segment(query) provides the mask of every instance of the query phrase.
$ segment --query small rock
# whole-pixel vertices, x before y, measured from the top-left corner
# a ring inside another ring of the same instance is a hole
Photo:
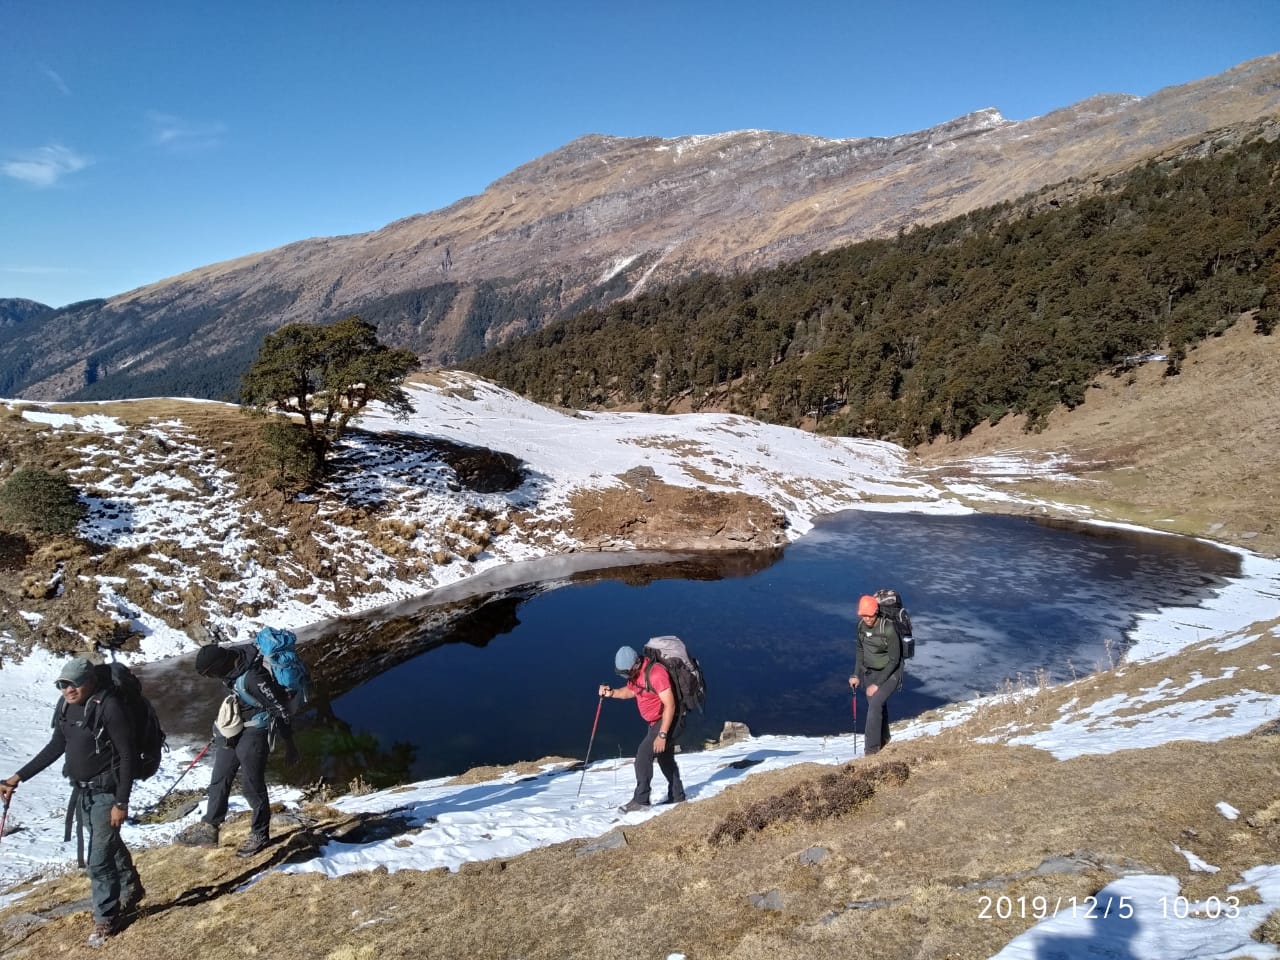
[[[801,864],[808,865],[814,865],[823,862],[829,855],[830,851],[825,848],[819,847],[811,847],[801,853],[799,859]]]
[[[627,846],[627,840],[622,830],[616,829],[602,837],[584,846],[577,852],[579,856],[597,853],[605,850],[616,849]]]
[[[776,888],[766,893],[750,895],[749,900],[752,906],[761,909],[780,911],[783,909],[783,901],[781,893]]]
[[[751,733],[748,727],[745,723],[733,721],[726,721],[717,742],[722,746],[750,739]]]

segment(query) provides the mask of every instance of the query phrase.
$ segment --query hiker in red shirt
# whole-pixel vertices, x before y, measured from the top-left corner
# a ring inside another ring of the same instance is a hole
[[[639,712],[648,725],[647,733],[637,750],[635,761],[636,786],[632,799],[619,809],[623,812],[631,812],[648,808],[650,804],[650,788],[655,757],[668,784],[667,803],[678,803],[686,799],[675,757],[673,726],[676,714],[676,703],[668,670],[659,663],[642,658],[632,647],[624,646],[618,650],[615,660],[615,670],[628,681],[622,688],[611,688],[606,684],[599,687],[599,696],[616,699],[636,699]]]

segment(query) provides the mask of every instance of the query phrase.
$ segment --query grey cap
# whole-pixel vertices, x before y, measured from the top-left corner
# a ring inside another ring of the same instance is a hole
[[[623,646],[617,652],[615,659],[615,668],[617,672],[626,674],[639,658],[639,654],[631,646]]]
[[[94,665],[88,658],[78,657],[69,660],[65,663],[55,684],[59,684],[63,681],[67,681],[76,686],[82,686],[92,677]]]

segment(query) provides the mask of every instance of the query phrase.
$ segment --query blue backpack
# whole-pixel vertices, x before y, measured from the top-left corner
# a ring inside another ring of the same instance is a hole
[[[265,665],[275,681],[287,693],[291,713],[295,713],[310,700],[310,676],[308,668],[296,651],[297,637],[291,630],[266,626],[257,633],[254,642]]]

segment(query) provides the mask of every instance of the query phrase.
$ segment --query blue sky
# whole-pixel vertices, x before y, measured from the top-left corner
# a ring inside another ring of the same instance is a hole
[[[674,136],[756,128],[833,137],[884,136],[920,129],[992,105],[1010,119],[1025,119],[1104,91],[1140,94],[1221,72],[1245,60],[1280,50],[1280,4],[1275,0],[1059,0],[1055,2],[772,2],[705,0],[634,2],[324,2],[86,2],[82,0],[0,0],[0,297],[25,297],[53,305],[116,294],[199,266],[310,237],[357,233],[473,195],[515,167],[587,133]]]

